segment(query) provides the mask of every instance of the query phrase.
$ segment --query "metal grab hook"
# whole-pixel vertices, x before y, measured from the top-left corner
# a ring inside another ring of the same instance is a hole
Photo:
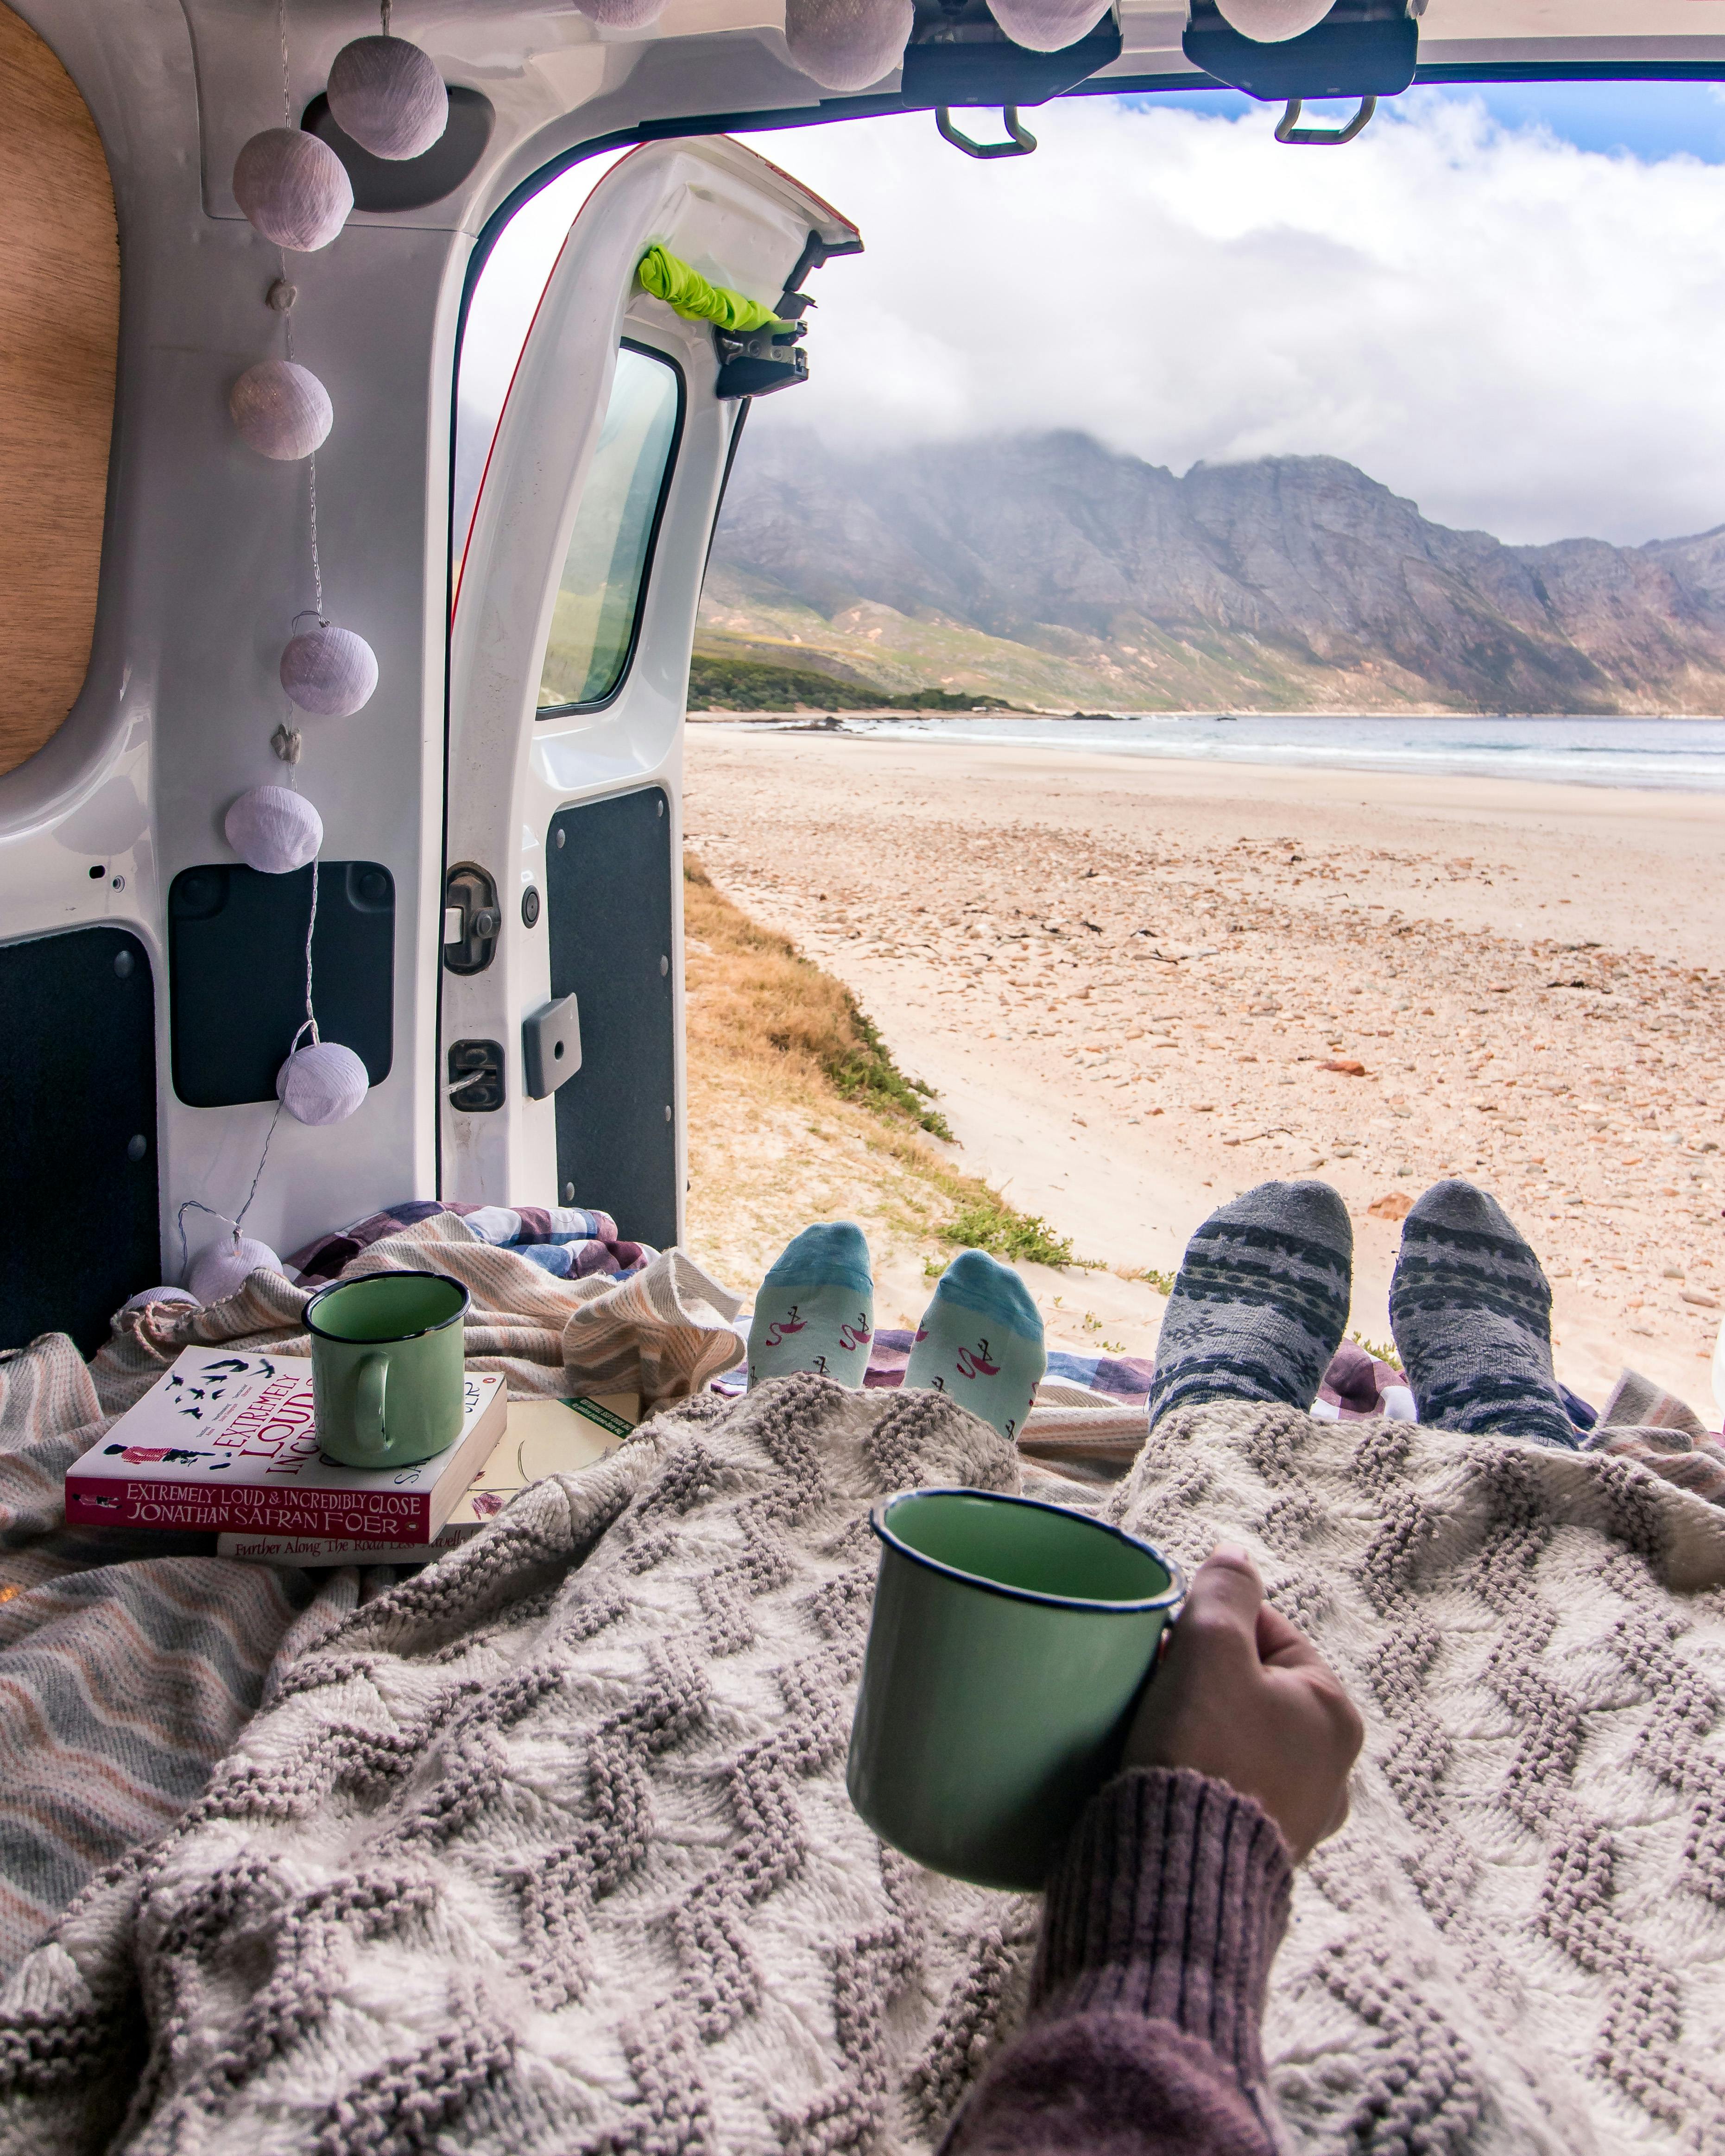
[[[1015,105],[1002,107],[1002,121],[1010,139],[1006,142],[980,144],[972,140],[952,124],[950,107],[937,107],[935,114],[937,131],[943,139],[970,157],[985,160],[1028,155],[1037,148],[1037,138],[1021,125]]]
[[[1303,105],[1301,98],[1291,98],[1275,130],[1275,139],[1281,143],[1298,146],[1337,146],[1353,141],[1363,130],[1375,114],[1377,98],[1370,94],[1363,97],[1358,110],[1345,126],[1338,130],[1301,128],[1296,126]]]

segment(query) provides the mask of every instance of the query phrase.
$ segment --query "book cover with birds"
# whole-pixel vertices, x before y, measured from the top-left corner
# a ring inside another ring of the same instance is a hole
[[[507,1411],[505,1380],[497,1374],[466,1372],[463,1427],[453,1444],[428,1459],[397,1466],[357,1469],[327,1459],[318,1448],[311,1358],[203,1346],[185,1350],[158,1383],[69,1469],[64,1482],[69,1525],[359,1537],[369,1541],[422,1543],[436,1534],[504,1432]]]

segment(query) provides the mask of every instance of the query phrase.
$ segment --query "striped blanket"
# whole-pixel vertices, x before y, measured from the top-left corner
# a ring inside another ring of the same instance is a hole
[[[310,1345],[300,1320],[311,1289],[259,1272],[236,1296],[208,1308],[164,1301],[120,1314],[110,1342],[87,1368],[66,1336],[51,1333],[0,1359],[0,1969],[11,1968],[90,1876],[179,1815],[290,1664],[398,1576],[396,1568],[313,1573],[259,1567],[208,1555],[208,1537],[95,1537],[64,1528],[62,1483],[66,1467],[151,1386],[186,1345],[224,1342],[304,1354]],[[558,1280],[520,1252],[493,1246],[458,1214],[440,1209],[357,1251],[344,1268],[352,1275],[434,1263],[471,1289],[465,1344],[472,1367],[505,1373],[512,1397],[635,1389],[649,1407],[694,1394],[741,1354],[733,1300],[676,1250],[654,1256],[629,1276]]]

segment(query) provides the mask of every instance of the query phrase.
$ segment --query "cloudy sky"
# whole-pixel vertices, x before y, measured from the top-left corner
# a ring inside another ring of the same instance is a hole
[[[1725,105],[1710,86],[1645,85],[1407,94],[1345,151],[1298,151],[1275,144],[1271,110],[1218,94],[1144,100],[1065,100],[1025,114],[1042,146],[1026,159],[977,163],[942,143],[928,115],[761,136],[754,144],[860,223],[869,251],[818,274],[810,385],[761,406],[755,424],[811,424],[846,447],[1052,426],[1085,428],[1113,447],[1183,471],[1195,461],[1323,452],[1350,459],[1440,521],[1529,542],[1584,533],[1633,543],[1725,522]],[[511,337],[504,287],[526,291],[568,208],[546,201],[495,280],[490,322],[475,321],[474,377]]]

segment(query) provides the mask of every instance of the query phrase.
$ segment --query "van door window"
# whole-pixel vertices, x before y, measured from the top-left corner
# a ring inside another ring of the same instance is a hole
[[[633,654],[644,589],[681,424],[684,398],[680,372],[668,360],[637,346],[625,346],[619,354],[613,388],[566,556],[542,671],[537,706],[542,717],[603,704],[618,693]]]

